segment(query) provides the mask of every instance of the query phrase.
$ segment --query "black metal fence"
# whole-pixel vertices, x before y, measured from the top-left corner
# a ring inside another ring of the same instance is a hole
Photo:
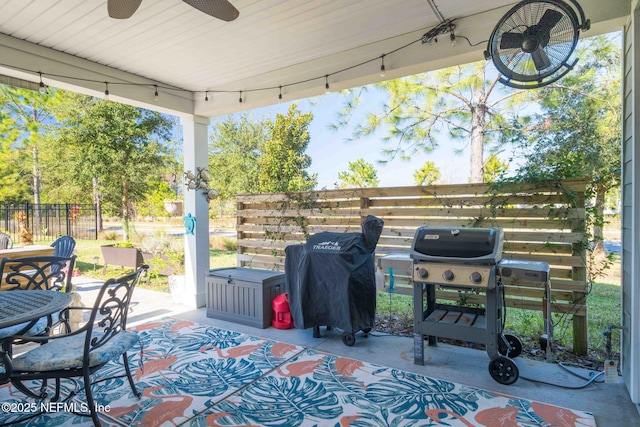
[[[20,232],[21,224],[31,232],[34,241],[39,240],[52,240],[62,235],[69,235],[75,238],[88,240],[97,239],[97,218],[95,205],[89,204],[37,204],[26,203],[22,204],[10,204],[0,205],[0,230],[10,235],[16,244],[20,241]]]

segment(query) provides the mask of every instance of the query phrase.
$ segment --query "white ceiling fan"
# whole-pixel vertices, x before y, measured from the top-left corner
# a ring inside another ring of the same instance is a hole
[[[186,3],[204,13],[221,20],[228,21],[234,21],[239,15],[239,11],[227,0],[182,0]],[[132,16],[136,11],[140,5],[142,0],[108,0],[108,13],[111,18],[118,19],[126,19]]]

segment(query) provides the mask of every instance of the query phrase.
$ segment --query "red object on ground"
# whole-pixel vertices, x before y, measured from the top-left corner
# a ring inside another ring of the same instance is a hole
[[[273,314],[272,326],[279,329],[290,329],[294,327],[293,320],[291,316],[288,297],[288,293],[282,293],[274,298],[272,302]]]

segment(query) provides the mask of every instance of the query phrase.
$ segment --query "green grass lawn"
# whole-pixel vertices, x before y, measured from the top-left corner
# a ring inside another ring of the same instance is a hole
[[[591,357],[604,360],[605,352],[605,338],[602,332],[611,325],[619,325],[621,305],[620,280],[601,281],[594,284],[588,297],[588,329],[589,351]],[[388,323],[388,328],[403,334],[411,334],[413,326],[413,297],[399,294],[378,293],[377,308],[378,318]],[[105,275],[102,274],[102,259],[100,246],[114,242],[107,240],[88,241],[79,240],[76,247],[77,259],[76,265],[83,275],[103,280],[120,275],[127,271],[118,266],[109,266]],[[507,309],[505,331],[519,337],[526,346],[537,346],[538,339],[544,332],[542,313],[538,311]],[[572,347],[572,321],[571,316],[554,315],[554,337],[556,341],[556,350],[569,352]],[[210,249],[210,268],[236,266],[236,252],[232,250]],[[149,285],[144,282],[139,286],[163,292],[169,292],[168,277],[152,273]],[[619,334],[616,330],[613,334],[613,348],[616,353],[619,346]],[[615,268],[619,268],[619,261]]]
[[[587,299],[588,313],[588,333],[589,351],[588,358],[602,362],[606,357],[604,331],[611,325],[620,325],[621,299],[620,284],[603,282],[594,284]],[[377,299],[378,324],[386,325],[401,334],[410,335],[413,331],[413,296],[398,294],[379,293]],[[506,313],[505,332],[515,335],[522,341],[525,348],[539,348],[538,339],[544,332],[544,323],[541,311],[525,310],[511,308]],[[554,355],[564,358],[568,356],[561,353],[571,353],[573,339],[572,326],[572,317],[568,315],[564,316],[553,314],[554,330]],[[612,335],[612,346],[614,353],[614,358],[619,358],[619,331],[614,331]]]
[[[103,263],[100,246],[115,243],[111,240],[78,240],[76,246],[76,266],[84,276],[105,280],[108,278],[119,276],[132,270],[118,266],[108,266],[105,274],[103,274]],[[210,249],[210,267],[213,268],[232,266],[236,266],[236,252],[230,250]],[[138,285],[141,287],[163,292],[169,292],[168,276],[156,274],[152,270],[148,286],[145,280]],[[43,242],[40,244],[48,244]]]

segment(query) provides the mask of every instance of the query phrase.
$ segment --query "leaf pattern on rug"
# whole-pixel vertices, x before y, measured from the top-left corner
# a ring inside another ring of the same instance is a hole
[[[261,371],[257,370],[254,364],[244,359],[220,359],[210,358],[193,362],[182,362],[174,364],[175,374],[157,382],[163,385],[169,390],[202,396],[219,396],[230,390],[234,390],[244,386],[261,376]]]
[[[563,427],[595,427],[595,420],[591,414],[496,393],[301,347],[185,321],[166,320],[140,326],[138,332],[144,343],[144,351],[128,354],[128,360],[136,376],[136,386],[144,396],[139,400],[134,397],[125,378],[111,378],[124,373],[121,362],[107,364],[94,379],[109,378],[94,385],[94,396],[98,404],[111,406],[110,413],[118,422],[108,424],[138,427],[180,425],[197,427],[222,426],[273,426],[312,427],[323,426],[346,427],[482,426],[489,427],[507,426],[512,427],[554,426]],[[72,425],[91,427],[91,420],[64,413],[54,413],[15,425],[21,427],[37,425]],[[0,401],[19,402],[25,399],[8,384],[0,387]],[[81,391],[74,399],[78,403],[87,401]],[[16,418],[0,414],[0,424]]]
[[[391,408],[391,412],[410,418],[422,418],[424,414],[424,408],[432,408],[447,409],[457,414],[464,415],[471,411],[478,410],[477,398],[473,395],[461,395],[456,389],[456,385],[447,381],[434,379],[415,374],[393,369],[390,373],[390,377],[381,379],[377,382],[369,386],[366,394],[367,398],[383,406]]]
[[[269,341],[254,352],[248,356],[248,360],[254,363],[257,368],[264,371],[274,369],[280,367],[285,360],[300,353],[304,349],[298,346],[273,341]]]
[[[242,399],[238,402],[231,400],[219,403],[220,410],[234,413],[223,420],[219,420],[218,425],[243,425],[280,426],[285,425],[294,427],[299,425],[308,417],[321,420],[329,420],[334,419],[342,414],[343,409],[335,394],[328,392],[323,383],[307,378],[303,380],[297,377],[281,378],[268,377],[255,383],[241,391]]]

